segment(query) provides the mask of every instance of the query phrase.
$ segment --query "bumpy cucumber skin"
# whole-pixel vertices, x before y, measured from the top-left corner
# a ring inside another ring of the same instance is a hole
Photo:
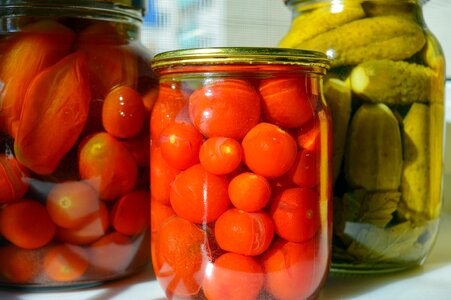
[[[334,67],[344,65],[355,65],[371,59],[384,59],[401,60],[406,59],[421,50],[425,43],[425,38],[422,28],[417,24],[404,18],[393,16],[378,16],[376,17],[366,18],[353,21],[318,35],[297,45],[298,48],[322,51],[328,55],[332,60],[330,64]]]
[[[365,103],[358,108],[351,121],[348,137],[348,141],[345,157],[345,176],[347,181],[354,188],[363,188],[369,191],[383,191],[398,190],[401,180],[402,164],[403,166],[401,134],[398,121],[389,107],[384,104],[373,104]]]
[[[431,92],[431,86],[433,71],[429,68],[424,66],[403,61],[394,61],[386,59],[382,60],[372,60],[364,62],[355,67],[352,72],[350,78],[353,92],[369,102],[379,102],[389,104],[407,104],[415,102],[428,102]]]
[[[365,14],[361,6],[359,5],[348,5],[343,10],[338,13],[334,13],[330,7],[325,7],[316,9],[308,13],[302,14],[296,17],[293,21],[290,30],[279,43],[279,47],[290,48],[294,48],[302,42],[317,35],[357,19],[363,18]]]
[[[429,134],[430,114],[430,107],[424,104],[418,103],[414,103],[411,107],[403,121],[403,130],[404,162],[401,185],[402,203],[409,212],[422,214],[428,211],[428,204],[430,197],[430,151]],[[407,211],[405,216],[409,216]]]
[[[351,89],[345,82],[335,78],[329,78],[324,85],[324,95],[332,117],[333,135],[333,182],[335,182],[339,174],[345,148],[347,131],[351,113]]]

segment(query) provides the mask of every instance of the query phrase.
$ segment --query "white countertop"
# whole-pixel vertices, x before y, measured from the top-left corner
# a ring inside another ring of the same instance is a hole
[[[323,288],[319,299],[366,299],[414,300],[418,299],[443,300],[451,299],[451,214],[443,212],[437,241],[431,253],[423,266],[409,271],[388,275],[372,277],[330,277]],[[136,300],[156,300],[165,299],[164,293],[156,281],[150,266],[146,271],[124,280],[117,281],[93,288],[75,291],[44,293],[29,293],[14,291],[0,291],[0,299],[5,300]]]

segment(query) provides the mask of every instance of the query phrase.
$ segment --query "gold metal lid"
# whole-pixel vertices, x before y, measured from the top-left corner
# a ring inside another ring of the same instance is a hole
[[[322,74],[330,67],[330,63],[326,55],[321,52],[315,51],[284,48],[239,47],[214,47],[210,48],[197,48],[177,50],[170,51],[157,54],[151,61],[152,69],[157,72],[164,68],[174,68],[182,66],[201,65],[255,65],[259,64],[276,65],[295,65],[318,69]]]

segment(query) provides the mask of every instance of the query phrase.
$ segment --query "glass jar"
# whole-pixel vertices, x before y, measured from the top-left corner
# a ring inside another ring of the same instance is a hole
[[[331,181],[330,150],[331,140],[330,117],[322,95],[322,79],[328,66],[326,55],[316,52],[270,48],[208,48],[179,50],[158,54],[151,64],[160,79],[159,94],[151,113],[151,244],[153,268],[157,278],[168,298],[247,299],[304,299],[316,296],[329,268],[331,229]]]
[[[10,0],[0,4],[0,176],[0,286],[20,288],[54,288],[93,285],[134,273],[144,268],[150,260],[147,254],[150,250],[149,209],[150,204],[149,181],[149,129],[147,124],[158,82],[148,63],[153,56],[140,42],[140,28],[147,1],[80,1]]]
[[[443,132],[444,120],[444,57],[439,43],[423,22],[422,1],[412,0],[380,0],[314,1],[292,0],[287,3],[293,14],[292,26],[280,43],[280,47],[290,47],[322,51],[330,57],[332,67],[325,82],[324,94],[330,109],[333,121],[334,199],[334,225],[332,271],[342,273],[384,273],[410,268],[422,264],[433,245],[437,232],[441,207]]]

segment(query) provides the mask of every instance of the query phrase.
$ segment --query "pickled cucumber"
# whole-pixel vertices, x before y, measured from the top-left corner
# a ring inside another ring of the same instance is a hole
[[[338,13],[334,13],[329,7],[319,8],[311,12],[299,15],[293,21],[289,31],[279,43],[279,47],[293,48],[303,41],[313,37],[318,34],[322,33],[341,25],[360,18],[364,17],[365,13],[360,5],[353,5],[355,6],[348,5],[343,8],[343,10]]]
[[[402,167],[403,163],[402,156],[402,146],[401,135],[398,121],[389,107],[384,104],[373,104],[365,103],[358,108],[351,121],[348,136],[347,147],[345,155],[345,176],[349,184],[355,188],[363,188],[369,191],[397,190],[400,186]]]
[[[324,84],[324,95],[330,111],[331,112],[333,128],[333,183],[338,178],[344,152],[346,141],[346,137],[351,111],[351,91],[349,86],[345,82],[335,78],[331,78]]]
[[[331,64],[334,67],[342,65],[355,65],[371,59],[383,59],[402,60],[410,57],[421,50],[425,43],[425,38],[421,27],[417,24],[404,18],[393,16],[378,16],[376,17],[366,18],[353,21],[336,28],[315,36],[297,45],[296,48],[315,50],[321,51],[327,54],[332,60]]]
[[[433,71],[429,68],[424,66],[402,61],[393,61],[385,59],[383,60],[373,60],[365,62],[355,67],[350,76],[351,81],[351,85],[353,92],[370,102],[382,102],[388,104],[403,104],[415,102],[427,102],[431,93],[431,79],[433,75]]]
[[[403,167],[401,185],[402,203],[408,211],[403,214],[408,218],[410,217],[409,211],[414,214],[424,215],[428,213],[428,207],[430,200],[430,146],[429,141],[430,107],[424,104],[414,103],[410,109],[403,122],[403,135],[404,157],[405,162]]]

